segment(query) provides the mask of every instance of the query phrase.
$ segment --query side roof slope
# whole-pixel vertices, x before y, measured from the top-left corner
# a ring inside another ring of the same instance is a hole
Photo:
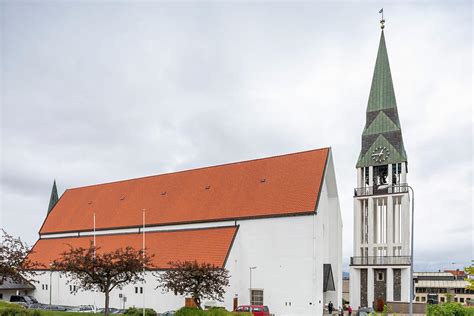
[[[39,234],[93,230],[94,212],[96,217],[96,229],[103,229],[131,227],[142,226],[142,209],[146,210],[146,226],[264,217],[308,214],[315,211],[321,188],[330,148],[324,148],[315,150],[191,170],[71,189],[66,191],[47,217]]]
[[[172,231],[150,232],[146,233],[146,250],[148,255],[153,255],[152,262],[156,269],[165,269],[170,268],[169,262],[184,261],[192,261],[196,260],[200,263],[209,263],[220,267],[224,266],[232,246],[233,241],[238,229],[237,225],[230,227],[225,227],[202,229]],[[85,237],[53,238],[41,239],[37,241],[29,257],[33,262],[37,262],[45,267],[49,267],[49,264],[55,260],[60,259],[60,254],[71,247],[76,248],[80,247],[88,248],[93,240],[93,236],[87,236]],[[121,247],[125,247],[129,246],[137,250],[142,249],[142,234],[134,234],[100,235],[96,237],[96,245],[99,247],[98,252],[110,252],[117,248],[117,244]]]

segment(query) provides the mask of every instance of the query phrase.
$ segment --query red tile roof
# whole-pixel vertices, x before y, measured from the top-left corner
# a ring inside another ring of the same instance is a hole
[[[142,209],[146,209],[146,226],[180,223],[200,222],[258,217],[290,215],[309,213],[315,209],[323,179],[329,148],[315,150],[197,169],[135,179],[70,189],[65,192],[48,216],[40,230],[41,234],[60,232],[91,230],[93,226],[93,214],[96,213],[96,228],[101,229],[138,226],[142,225]]]
[[[448,272],[452,274],[457,277],[462,277],[466,276],[466,275],[465,271],[461,270],[445,270],[445,272]]]
[[[153,265],[160,269],[169,268],[168,262],[173,261],[194,261],[210,263],[221,267],[225,265],[225,261],[231,248],[234,237],[237,232],[237,227],[226,227],[188,230],[174,231],[152,232],[146,233],[146,247],[148,255],[154,254]],[[41,263],[47,268],[52,261],[59,258],[61,253],[69,249],[69,245],[75,248],[80,247],[88,248],[93,237],[86,237],[60,238],[41,239],[37,241],[30,255],[30,260]],[[138,250],[142,248],[142,234],[134,234],[106,235],[96,237],[96,245],[101,248],[99,252],[103,251],[106,252],[114,250],[118,247],[125,247],[130,246]]]

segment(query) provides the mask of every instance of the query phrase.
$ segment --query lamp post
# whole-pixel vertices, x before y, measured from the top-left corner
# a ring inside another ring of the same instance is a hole
[[[414,271],[414,218],[414,191],[412,187],[408,185],[405,186],[409,189],[409,194],[411,190],[411,200],[412,204],[411,217],[411,236],[410,259],[410,287],[409,308],[409,315],[412,316],[413,314],[413,307],[414,285],[413,275]],[[391,186],[387,184],[388,185],[384,185],[378,186],[378,189],[386,189]],[[409,196],[410,198],[410,193]]]
[[[413,275],[414,265],[414,259],[413,261],[414,255],[414,191],[412,187],[408,185],[406,186],[411,190],[412,198],[412,209],[411,216],[412,214],[411,225],[411,253],[410,280],[410,298],[409,311],[409,315],[412,316],[413,314],[413,307],[414,285]]]
[[[49,285],[49,304],[51,310],[52,300],[52,263],[49,264],[50,268],[50,272]]]
[[[252,270],[256,269],[258,267],[254,266],[253,267],[249,267],[249,272],[250,278],[249,289],[250,298],[249,300],[251,306],[252,303],[252,297],[251,299],[252,293]]]

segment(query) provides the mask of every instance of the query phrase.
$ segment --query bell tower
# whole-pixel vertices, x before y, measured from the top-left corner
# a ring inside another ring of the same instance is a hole
[[[399,118],[384,34],[384,22],[382,18],[382,29],[366,113],[366,122],[362,134],[362,141],[360,154],[356,164],[357,182],[354,192],[354,221],[353,254],[350,264],[350,304],[354,307],[371,307],[376,304],[391,302],[408,302],[410,289],[410,205],[407,180],[408,167]]]

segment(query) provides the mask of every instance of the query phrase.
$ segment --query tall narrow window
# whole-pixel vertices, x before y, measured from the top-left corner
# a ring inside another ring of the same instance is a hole
[[[368,201],[369,200],[365,199],[360,201],[361,205],[361,225],[360,229],[361,235],[361,243],[364,244],[364,243],[368,243]]]

